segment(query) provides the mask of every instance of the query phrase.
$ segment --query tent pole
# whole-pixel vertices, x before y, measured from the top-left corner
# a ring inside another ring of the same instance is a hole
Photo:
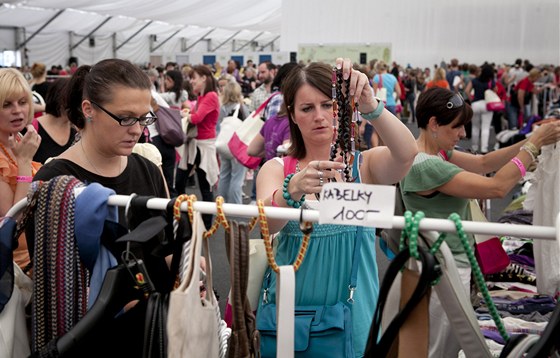
[[[18,46],[18,50],[23,47],[32,39],[39,33],[47,26],[58,17],[66,10],[64,9],[63,9],[59,11],[44,24],[28,38],[22,43]]]
[[[246,42],[246,43],[236,50],[234,47],[233,52],[236,52],[241,50],[246,47],[246,46],[254,41],[264,33],[265,32],[260,32],[260,33],[250,40]]]
[[[92,35],[110,20],[112,19],[112,16],[111,16],[107,18],[100,24],[89,33],[85,36],[82,39],[72,46],[72,50],[76,48],[84,41]]]
[[[142,27],[132,35],[119,45],[116,48],[116,50],[118,50],[141,32],[151,24],[153,23],[152,19],[151,21],[149,21]]]

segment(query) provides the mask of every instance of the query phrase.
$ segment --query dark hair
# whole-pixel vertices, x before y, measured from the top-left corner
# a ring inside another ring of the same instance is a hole
[[[260,63],[259,66],[262,64],[265,64],[268,70],[273,70],[277,69],[277,66],[270,61],[264,61]]]
[[[166,72],[165,76],[167,76],[173,80],[173,86],[170,91],[174,93],[175,95],[175,101],[179,101],[181,97],[181,92],[183,88],[183,77],[181,72],[176,70],[170,70]]]
[[[329,98],[331,97],[332,77],[332,67],[323,63],[312,63],[305,67],[297,66],[290,70],[286,78],[282,83],[282,87],[284,99],[284,103],[288,116],[292,143],[288,151],[288,154],[298,159],[305,157],[306,151],[304,141],[298,126],[293,122],[295,98],[298,91],[305,83],[315,88],[324,94]]]
[[[45,98],[45,112],[56,117],[61,117],[64,110],[65,102],[65,87],[69,82],[69,78],[58,78],[50,84],[46,93]]]
[[[204,90],[204,94],[211,92],[217,92],[217,81],[208,67],[204,65],[198,65],[193,67],[191,72],[189,76],[192,77],[192,75],[195,71],[199,76],[206,76],[206,85]]]
[[[281,88],[282,84],[287,76],[290,72],[290,71],[296,67],[300,67],[300,65],[296,63],[287,63],[279,67],[279,68],[277,72],[271,85],[272,92],[273,91],[281,90]]]
[[[128,88],[143,89],[150,91],[151,87],[150,81],[147,75],[137,66],[126,60],[116,59],[107,59],[99,62],[93,66],[86,65],[80,66],[70,79],[70,81],[66,87],[66,102],[65,107],[69,120],[80,129],[84,128],[85,119],[81,109],[81,104],[84,99],[88,99],[102,105],[111,101],[114,87],[121,86]]]
[[[460,120],[457,126],[468,124],[471,121],[473,113],[470,105],[463,101],[463,105],[461,107],[449,109],[446,105],[455,94],[455,93],[447,89],[437,87],[433,87],[420,94],[417,104],[416,111],[416,115],[418,123],[418,127],[422,129],[426,129],[431,117],[436,117],[436,122],[440,125],[448,125],[459,116]]]
[[[485,64],[481,66],[481,70],[479,75],[478,78],[480,82],[485,83],[486,83],[490,81],[494,78],[494,70],[492,66],[488,64]]]

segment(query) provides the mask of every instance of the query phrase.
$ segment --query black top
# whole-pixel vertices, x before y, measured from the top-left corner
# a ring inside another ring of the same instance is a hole
[[[106,187],[114,190],[116,194],[126,195],[135,194],[142,196],[151,196],[161,198],[167,198],[166,186],[160,170],[154,163],[138,154],[132,153],[128,158],[128,163],[124,171],[118,177],[107,177],[101,176],[86,170],[71,161],[64,159],[55,159],[44,165],[36,174],[33,179],[34,181],[41,180],[46,181],[54,177],[61,175],[72,175],[86,184],[96,182]],[[126,227],[126,221],[124,213],[124,207],[119,207],[119,223]]]
[[[71,127],[70,134],[65,144],[61,146],[55,141],[52,138],[49,134],[39,122],[38,124],[38,133],[41,138],[41,143],[34,157],[33,156],[33,161],[39,162],[44,164],[47,159],[51,157],[55,157],[59,155],[71,146],[74,140],[74,138],[77,132],[75,128]]]

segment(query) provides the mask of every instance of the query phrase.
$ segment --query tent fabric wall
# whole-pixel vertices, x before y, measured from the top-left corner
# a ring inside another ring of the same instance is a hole
[[[320,1],[282,0],[282,13],[291,15],[282,17],[280,46],[283,51],[297,51],[299,43],[335,44],[352,43],[391,43],[393,60],[405,65],[409,63],[414,66],[431,66],[444,60],[448,62],[452,58],[457,58],[462,62],[481,64],[485,61],[512,64],[517,57],[527,58],[536,64],[547,63],[560,64],[560,1],[556,0],[479,0],[459,1],[455,0],[403,1],[350,1],[333,5],[320,5]]]
[[[103,58],[115,56],[128,59],[136,63],[147,63],[152,55],[168,60],[188,56],[193,62],[240,30],[234,39],[216,51],[226,56],[257,36],[256,46],[246,46],[242,52],[257,53],[263,45],[277,39],[266,51],[271,53],[297,51],[299,44],[380,44],[390,44],[394,61],[415,66],[429,66],[456,57],[462,62],[481,63],[486,60],[499,63],[512,63],[517,57],[528,58],[534,63],[560,64],[560,0],[472,0],[468,1],[448,0],[413,0],[383,1],[349,0],[343,3],[323,0],[204,0],[72,0],[27,0],[2,2],[0,9],[0,48],[11,49],[31,36],[62,9],[62,13],[26,44],[29,62],[40,61],[49,64],[65,64],[70,56],[78,57],[80,63],[93,63]],[[75,44],[109,17],[113,17],[94,33],[95,47],[90,47],[87,40],[71,50]],[[156,50],[150,49],[150,35],[157,35],[156,46],[179,30],[175,36]],[[114,47],[120,45],[149,21],[154,21],[135,37],[115,52]],[[189,47],[210,31],[207,39],[184,51],[184,41]]]

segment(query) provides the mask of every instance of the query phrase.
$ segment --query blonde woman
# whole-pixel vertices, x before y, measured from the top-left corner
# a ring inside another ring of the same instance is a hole
[[[29,85],[21,73],[14,69],[0,69],[0,100],[3,105],[0,109],[0,217],[5,216],[9,209],[17,202],[26,197],[33,176],[41,164],[31,161],[41,142],[41,138],[30,123],[33,117],[32,94]],[[23,235],[18,240],[19,244],[14,253],[14,260],[22,269],[30,263],[25,236]],[[20,133],[25,127],[28,131],[22,137]]]
[[[218,185],[218,195],[223,197],[226,203],[242,204],[242,188],[247,168],[236,159],[234,157],[230,157],[218,154],[220,162],[220,169]],[[238,107],[238,116],[242,121],[248,116],[248,109],[243,102],[243,98],[240,85],[236,82],[228,81],[222,89],[221,98],[221,104],[217,130],[220,131],[220,124],[225,117],[233,115]]]
[[[440,67],[435,71],[434,76],[434,78],[430,81],[427,83],[426,88],[427,89],[435,87],[445,88],[446,89],[450,89],[449,84],[446,79],[446,72],[444,68]]]

